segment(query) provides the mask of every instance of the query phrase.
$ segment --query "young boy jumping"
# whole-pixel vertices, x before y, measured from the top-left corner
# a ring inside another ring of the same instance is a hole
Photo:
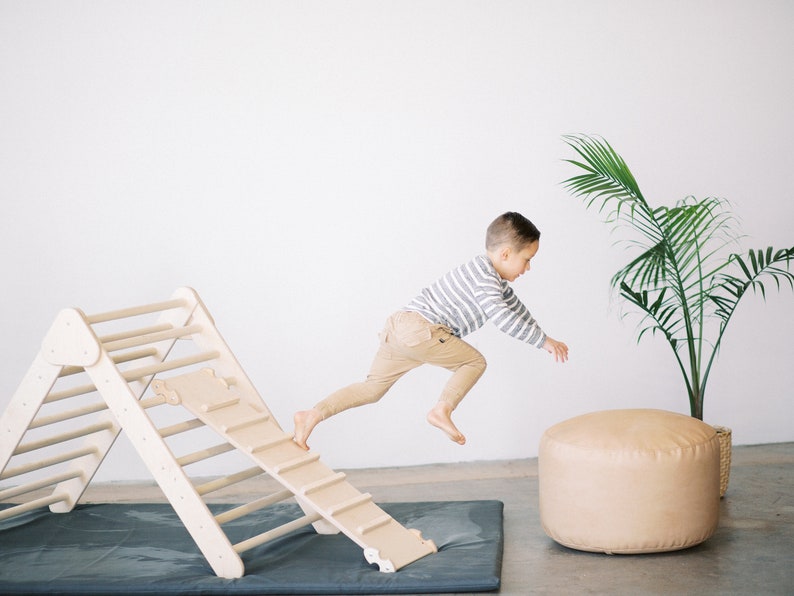
[[[466,439],[450,419],[452,412],[485,371],[486,361],[478,351],[461,339],[491,320],[498,329],[519,340],[547,351],[560,363],[568,360],[568,346],[547,336],[508,284],[530,269],[530,262],[539,249],[540,231],[520,213],[508,212],[496,218],[486,231],[486,253],[451,271],[425,289],[402,309],[389,317],[380,336],[380,346],[365,381],[353,384],[335,392],[309,410],[299,411],[294,416],[294,441],[308,451],[307,439],[318,423],[344,410],[376,402],[407,372],[423,364],[445,367],[453,373],[442,391],[439,400],[427,416],[428,422],[445,432],[451,440],[463,445]]]

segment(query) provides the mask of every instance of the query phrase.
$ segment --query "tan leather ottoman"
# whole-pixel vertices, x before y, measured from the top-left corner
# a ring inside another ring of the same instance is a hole
[[[585,551],[621,554],[660,552],[687,548],[706,541],[717,529],[719,510],[719,444],[714,427],[689,416],[653,409],[602,410],[572,418],[548,428],[541,438],[539,453],[539,503],[541,523],[547,535],[564,546]]]

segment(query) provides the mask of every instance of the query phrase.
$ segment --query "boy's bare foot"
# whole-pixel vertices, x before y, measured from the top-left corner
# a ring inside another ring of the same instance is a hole
[[[322,420],[322,415],[315,409],[296,412],[294,416],[294,440],[302,449],[309,450],[307,440],[315,426]]]
[[[466,440],[465,436],[460,432],[451,420],[452,407],[447,402],[439,401],[427,415],[427,421],[432,425],[444,431],[449,437],[453,441],[461,445],[465,444]]]

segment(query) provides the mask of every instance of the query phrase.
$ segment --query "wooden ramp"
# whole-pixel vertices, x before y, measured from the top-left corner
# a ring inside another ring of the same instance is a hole
[[[437,550],[431,540],[423,540],[418,531],[406,529],[346,481],[345,476],[325,466],[317,453],[304,451],[282,430],[223,340],[196,292],[182,287],[169,301],[89,316],[77,309],[66,309],[57,316],[26,376],[0,419],[0,501],[13,504],[0,512],[0,521],[43,507],[62,514],[74,508],[122,429],[150,471],[217,576],[232,578],[244,576],[243,552],[310,524],[320,533],[343,533],[362,548],[367,561],[390,573]],[[295,498],[306,515],[240,543],[231,544],[221,525],[288,498]],[[204,496],[267,473],[281,485],[281,490],[213,516],[206,504]],[[242,455],[248,466],[208,482],[192,477],[185,468],[232,452]],[[142,317],[157,315],[153,324],[139,322]],[[201,431],[201,441],[193,437]]]

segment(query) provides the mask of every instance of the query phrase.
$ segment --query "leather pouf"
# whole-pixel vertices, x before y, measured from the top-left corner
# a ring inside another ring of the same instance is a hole
[[[560,544],[578,550],[616,554],[663,552],[691,547],[708,539],[716,530],[719,513],[719,442],[714,428],[690,416],[654,409],[629,409],[600,411],[575,417],[557,424],[546,430],[541,439],[539,451],[539,503],[541,523],[547,535]]]

